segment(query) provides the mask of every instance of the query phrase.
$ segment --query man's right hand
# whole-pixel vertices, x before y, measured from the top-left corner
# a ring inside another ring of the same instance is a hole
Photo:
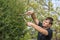
[[[36,17],[34,12],[33,11],[30,11],[26,12],[27,15],[31,15],[32,18],[36,25],[37,24],[38,26],[39,21]]]
[[[26,12],[27,15],[31,15],[35,12],[31,11]]]

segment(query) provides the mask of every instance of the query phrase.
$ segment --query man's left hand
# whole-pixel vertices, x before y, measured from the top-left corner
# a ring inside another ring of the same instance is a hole
[[[31,22],[27,22],[27,25],[30,26],[33,24]]]

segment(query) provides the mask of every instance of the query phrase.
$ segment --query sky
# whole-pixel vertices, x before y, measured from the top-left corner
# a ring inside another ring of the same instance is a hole
[[[59,7],[60,7],[60,0],[52,0],[53,6],[54,8]],[[58,20],[60,20],[60,16],[59,15]]]
[[[59,7],[60,7],[60,0],[52,0],[53,6],[54,8]],[[45,1],[48,2],[48,0]]]
[[[55,7],[60,7],[60,0],[52,0],[54,10],[55,9],[57,8]],[[60,14],[58,17],[58,20],[60,20]],[[45,1],[48,2],[48,0]]]
[[[52,0],[53,6],[54,8],[59,7],[60,7],[60,0]]]

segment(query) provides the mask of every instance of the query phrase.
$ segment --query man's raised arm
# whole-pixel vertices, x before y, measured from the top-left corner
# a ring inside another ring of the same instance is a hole
[[[37,24],[38,26],[39,21],[36,16],[34,12],[33,11],[29,11],[28,10],[27,15],[31,15],[32,18],[36,25]]]

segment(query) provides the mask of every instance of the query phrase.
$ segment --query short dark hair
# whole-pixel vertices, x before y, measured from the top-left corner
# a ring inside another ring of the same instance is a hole
[[[50,20],[50,23],[52,26],[53,22],[53,18],[51,17],[47,17],[46,20]]]

